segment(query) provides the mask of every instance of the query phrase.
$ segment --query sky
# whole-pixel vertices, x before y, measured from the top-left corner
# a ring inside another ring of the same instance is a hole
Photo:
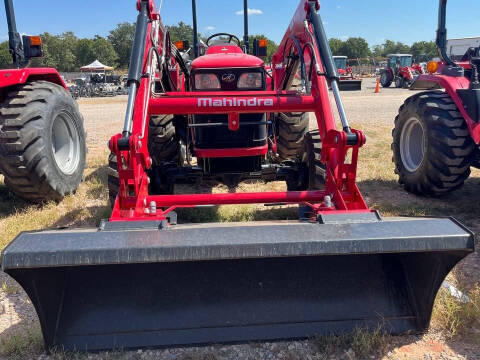
[[[328,37],[345,39],[349,37],[364,37],[371,46],[382,43],[386,39],[403,42],[410,45],[415,41],[435,39],[438,0],[403,0],[399,1],[377,0],[321,0],[321,14]],[[106,36],[118,23],[135,21],[137,13],[135,4],[137,0],[14,0],[18,31],[31,35],[46,32],[57,34],[67,31],[72,31],[79,37]],[[249,24],[250,34],[264,34],[279,44],[300,0],[249,0]],[[233,33],[239,37],[243,36],[243,17],[240,13],[243,8],[243,0],[197,0],[197,16],[199,31],[204,35],[210,35],[216,32]],[[480,17],[480,0],[450,0],[448,8],[448,38],[480,36],[480,30],[474,27]],[[172,25],[182,21],[192,25],[191,0],[163,0],[161,14],[164,24]],[[0,13],[3,19],[0,23],[0,41],[6,41],[8,32],[3,8],[0,4]],[[156,0],[158,6],[161,0]]]

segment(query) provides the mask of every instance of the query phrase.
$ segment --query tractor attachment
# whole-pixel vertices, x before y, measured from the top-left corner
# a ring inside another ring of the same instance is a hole
[[[343,79],[341,78],[339,82],[339,87],[340,91],[357,91],[361,90],[362,86],[362,80],[360,79]]]
[[[113,210],[110,218],[102,223],[100,230],[52,231],[20,234],[3,252],[2,269],[18,281],[27,292],[38,313],[47,349],[56,345],[69,349],[88,350],[298,338],[351,331],[357,327],[376,328],[381,324],[388,333],[421,332],[427,329],[437,289],[454,264],[473,251],[473,234],[451,219],[383,219],[368,207],[355,181],[359,151],[367,139],[361,131],[351,128],[339,92],[339,77],[319,14],[319,1],[302,0],[269,67],[262,62],[268,42],[255,38],[252,56],[246,30],[244,44],[233,34],[215,33],[202,46],[197,39],[195,4],[192,0],[195,58],[191,63],[170,40],[168,29],[163,26],[153,0],[137,0],[138,15],[128,79],[129,95],[123,131],[109,140],[109,191]],[[228,204],[297,204],[301,210],[299,222],[286,222],[178,225],[175,210]],[[272,192],[203,194],[175,193],[175,185],[217,180],[232,187],[246,179],[286,182],[286,191]],[[342,124],[337,127],[327,88],[331,87]],[[315,113],[316,123],[312,131],[309,113]],[[249,10],[244,0],[245,24]]]
[[[456,263],[473,250],[473,235],[451,219],[392,219],[381,221],[375,212],[345,216],[331,215],[322,219],[324,224],[312,222],[292,222],[179,225],[164,230],[159,222],[125,223],[105,223],[99,231],[50,231],[20,234],[3,252],[2,269],[20,283],[28,294],[38,313],[47,349],[58,345],[70,350],[91,350],[300,338],[353,331],[357,327],[375,329],[379,326],[391,333],[422,332],[427,329],[436,293],[444,278]]]
[[[353,74],[352,68],[347,64],[348,58],[345,56],[332,56],[339,75],[339,83],[338,83],[340,91],[357,91],[361,90],[362,84],[362,78],[356,78]]]

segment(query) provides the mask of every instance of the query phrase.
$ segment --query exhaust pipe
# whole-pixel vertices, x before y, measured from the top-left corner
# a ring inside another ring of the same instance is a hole
[[[13,63],[15,67],[20,68],[24,60],[23,46],[21,40],[20,35],[17,30],[13,2],[12,0],[5,0],[6,18],[7,18],[9,41],[9,49],[13,59]]]
[[[199,55],[198,35],[197,17],[196,10],[196,0],[192,0],[192,6],[193,26],[193,34],[194,52],[194,56],[196,59]]]
[[[446,14],[447,0],[439,0],[438,26],[436,42],[436,46],[437,46],[440,58],[444,61],[450,66],[456,66],[456,64],[452,61],[448,55],[446,50],[447,44],[447,37],[446,18]]]
[[[248,53],[249,55],[249,39],[248,20],[248,0],[244,0],[244,42],[247,55]]]

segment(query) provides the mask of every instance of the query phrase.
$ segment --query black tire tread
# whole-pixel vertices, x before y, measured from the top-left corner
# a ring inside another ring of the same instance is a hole
[[[45,154],[45,141],[38,130],[45,127],[45,120],[39,113],[53,94],[62,95],[66,93],[64,88],[56,84],[46,81],[35,81],[13,87],[9,90],[0,106],[0,172],[4,175],[5,183],[17,196],[33,202],[60,201],[63,197],[72,193],[76,190],[69,187],[47,172],[48,159]],[[83,123],[83,119],[76,103],[72,98],[72,105]]]
[[[151,116],[149,123],[149,142],[148,140],[149,151],[155,165],[161,165],[162,163],[176,161],[178,158],[178,142],[175,135],[174,117],[171,115],[160,115],[158,116]]]
[[[304,148],[304,137],[308,130],[309,124],[309,113],[280,113],[277,115],[279,130],[277,141],[277,151],[280,161],[292,160],[297,158],[301,158]]]
[[[445,91],[427,91],[415,95],[407,99],[401,107],[395,121],[395,126],[392,132],[393,141],[392,146],[395,171],[399,176],[399,183],[403,185],[406,190],[414,194],[430,196],[439,196],[455,190],[461,187],[470,174],[470,166],[472,162],[475,146],[472,140],[466,123],[453,100]],[[400,146],[401,124],[404,117],[416,112],[427,125],[428,137],[428,143],[425,164],[421,166],[419,176],[416,181],[409,180],[409,172],[403,167],[400,152]]]
[[[308,190],[320,190],[324,188],[325,180],[325,165],[321,161],[322,142],[320,137],[319,130],[313,130],[305,133],[305,154],[307,162],[309,175],[308,176]]]

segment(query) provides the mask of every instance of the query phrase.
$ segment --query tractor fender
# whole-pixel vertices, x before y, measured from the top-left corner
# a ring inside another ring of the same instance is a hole
[[[445,89],[454,102],[461,113],[467,124],[472,138],[476,144],[480,144],[480,124],[475,121],[470,117],[465,108],[462,100],[458,94],[457,90],[462,89],[469,89],[470,81],[464,77],[457,77],[438,74],[423,74],[418,76],[416,80],[412,84],[410,88],[412,90],[426,90]]]
[[[68,91],[67,87],[65,83],[60,75],[56,69],[52,68],[24,68],[22,69],[14,69],[0,70],[0,91],[11,86],[24,84],[29,81],[34,81],[43,80],[51,82],[61,86]]]

